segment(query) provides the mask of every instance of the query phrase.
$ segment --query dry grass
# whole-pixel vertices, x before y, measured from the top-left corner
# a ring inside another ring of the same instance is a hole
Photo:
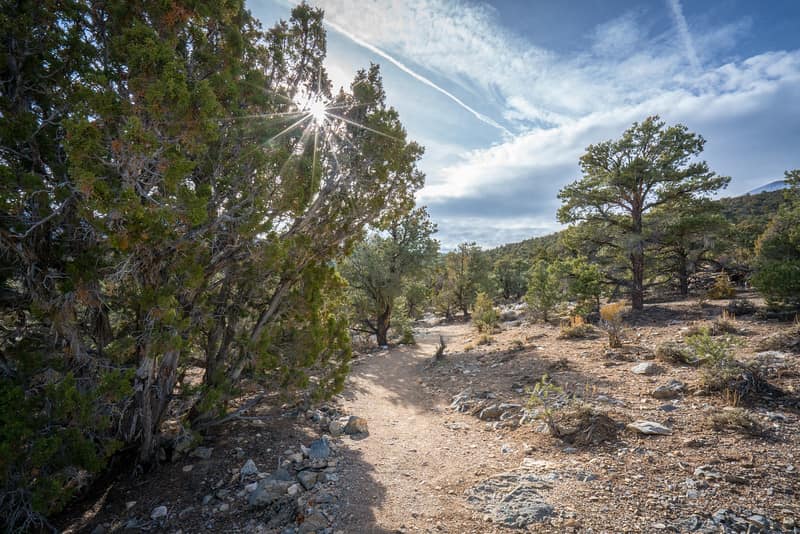
[[[558,339],[592,339],[597,337],[596,329],[585,321],[582,316],[571,316],[569,321],[562,324]]]
[[[732,431],[741,434],[754,437],[762,437],[765,433],[765,429],[757,418],[750,412],[742,408],[735,408],[731,409],[727,409],[711,414],[708,418],[708,422],[711,428],[716,431]]]
[[[560,440],[573,445],[582,446],[597,445],[604,442],[615,440],[619,430],[619,425],[607,414],[586,406],[579,407],[561,412],[558,418],[558,424],[560,431]]]
[[[477,341],[477,345],[481,346],[490,344],[493,342],[493,338],[489,335],[485,333],[481,335]]]
[[[618,348],[622,346],[623,325],[622,318],[622,313],[625,308],[625,303],[621,302],[610,303],[605,305],[600,308],[601,323],[609,338],[609,346],[612,348]]]
[[[676,364],[691,364],[695,363],[695,359],[692,355],[690,350],[685,345],[675,342],[665,342],[658,345],[655,350],[655,358],[659,361]]]

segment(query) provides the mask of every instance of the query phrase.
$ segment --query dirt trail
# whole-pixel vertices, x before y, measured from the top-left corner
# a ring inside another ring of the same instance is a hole
[[[447,338],[456,335],[462,327],[452,326],[431,330],[420,336],[416,346],[395,348],[373,355],[355,366],[344,395],[346,412],[368,418],[370,436],[360,441],[345,440],[347,450],[345,454],[351,478],[344,484],[342,504],[346,511],[342,528],[346,532],[395,532],[416,531],[457,532],[490,532],[492,527],[482,522],[466,504],[463,493],[479,476],[499,471],[513,464],[512,455],[500,455],[500,437],[491,432],[481,432],[480,421],[446,410],[450,399],[430,393],[426,387],[426,371],[432,359],[440,334]],[[454,421],[467,428],[448,429]]]

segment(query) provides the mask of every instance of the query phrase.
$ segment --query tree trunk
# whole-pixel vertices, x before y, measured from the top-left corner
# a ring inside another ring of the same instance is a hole
[[[688,281],[689,276],[688,269],[688,261],[686,255],[680,255],[679,258],[678,272],[679,286],[680,293],[683,298],[687,297],[689,292]]]
[[[390,327],[391,307],[387,305],[383,313],[378,316],[376,322],[376,332],[377,344],[380,346],[388,346],[388,331]]]
[[[158,443],[157,439],[160,426],[169,403],[177,377],[177,370],[180,351],[172,350],[167,352],[159,359],[153,356],[144,356],[136,373],[134,384],[134,412],[127,432],[126,441],[139,443],[138,462],[143,463],[149,463],[155,455]]]
[[[631,296],[631,301],[632,309],[639,311],[643,310],[644,294],[644,255],[642,249],[641,244],[637,244],[636,248],[631,254],[632,277]]]

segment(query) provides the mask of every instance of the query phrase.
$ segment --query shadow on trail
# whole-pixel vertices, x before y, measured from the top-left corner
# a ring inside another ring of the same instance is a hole
[[[341,490],[339,502],[342,512],[335,526],[337,531],[370,534],[392,534],[398,531],[394,529],[388,530],[378,525],[375,511],[385,502],[387,492],[385,487],[377,481],[375,474],[375,467],[363,459],[363,452],[344,446],[341,450],[343,467],[342,471],[347,474],[345,482],[341,483]]]

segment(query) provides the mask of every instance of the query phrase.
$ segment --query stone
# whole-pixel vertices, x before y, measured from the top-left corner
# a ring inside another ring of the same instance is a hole
[[[513,528],[524,528],[532,524],[541,522],[551,517],[554,513],[553,507],[546,502],[539,491],[551,489],[551,483],[531,473],[517,472],[499,474],[480,483],[469,490],[467,501],[470,505],[476,507],[486,520]]]
[[[157,507],[152,510],[150,517],[153,520],[159,520],[167,517],[168,513],[167,507],[162,505]]]
[[[313,488],[316,483],[318,479],[318,473],[313,471],[306,470],[298,473],[297,478],[300,483],[307,490]]]
[[[308,453],[308,457],[312,459],[324,459],[328,458],[331,454],[331,449],[327,439],[324,435],[323,437],[312,442],[309,447]]]
[[[672,399],[676,398],[682,394],[685,388],[685,384],[678,380],[673,379],[668,382],[657,387],[651,394],[654,398],[661,399]]]
[[[642,420],[637,420],[627,425],[627,428],[646,435],[668,435],[672,434],[672,430],[665,426],[655,422]]]
[[[240,474],[243,476],[249,476],[258,474],[258,469],[255,463],[252,459],[248,459],[245,463],[240,470]]]
[[[347,423],[344,428],[343,432],[348,435],[367,434],[369,433],[367,420],[364,418],[356,416],[350,416]]]
[[[696,468],[693,475],[700,478],[704,478],[708,480],[721,480],[723,477],[723,475],[717,471],[713,470],[711,466],[707,465],[703,465]]]
[[[287,489],[287,494],[292,497],[293,497],[301,493],[302,489],[301,485],[297,483],[295,483]]]
[[[253,482],[249,484],[247,484],[244,488],[246,493],[251,493],[256,490],[258,486],[258,482]]]
[[[221,503],[218,509],[218,511],[223,513],[229,511],[230,509],[230,504],[226,503]]]
[[[267,506],[280,499],[285,495],[292,482],[288,481],[278,480],[271,478],[267,478],[258,482],[256,490],[250,493],[248,497],[248,502],[251,507]]]
[[[328,429],[332,437],[336,437],[340,436],[344,433],[344,429],[347,423],[347,420],[337,419],[339,420],[332,420],[329,425]]]
[[[300,526],[299,531],[300,534],[306,534],[315,532],[319,530],[326,529],[329,525],[327,518],[319,512],[316,511],[304,517],[306,518]]]
[[[494,404],[487,407],[481,410],[478,417],[482,420],[489,421],[499,419],[503,412],[499,405]]]
[[[205,460],[209,459],[211,456],[214,448],[204,447],[201,446],[196,448],[190,455],[190,456]]]
[[[661,368],[654,363],[650,362],[642,362],[631,368],[631,372],[642,375],[655,375],[661,373]]]

